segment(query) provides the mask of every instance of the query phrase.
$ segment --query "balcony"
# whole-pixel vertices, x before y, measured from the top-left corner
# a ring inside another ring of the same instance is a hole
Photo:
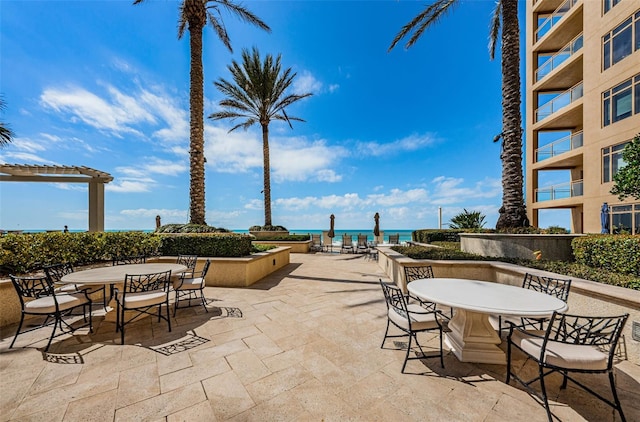
[[[552,99],[541,106],[535,111],[534,119],[536,123],[548,117],[571,104],[583,96],[583,85],[582,81],[568,90],[559,94]],[[540,93],[537,95],[544,94],[545,93]]]
[[[545,145],[539,148],[535,151],[535,162],[537,162],[545,160],[573,150],[583,146],[583,132],[580,131],[557,140],[551,143]]]
[[[537,42],[562,20],[562,19],[576,4],[580,0],[567,0],[559,6],[555,11],[544,19],[538,26],[535,32],[535,41]]]
[[[577,181],[540,188],[535,190],[535,201],[539,202],[579,197],[583,195],[583,180],[577,180]]]
[[[581,33],[560,50],[554,54],[535,70],[535,81],[538,82],[548,75],[559,66],[572,56],[583,47],[583,34]]]

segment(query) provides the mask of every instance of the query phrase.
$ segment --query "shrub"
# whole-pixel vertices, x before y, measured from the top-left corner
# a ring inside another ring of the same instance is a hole
[[[460,242],[459,233],[462,233],[468,230],[454,229],[445,230],[431,229],[424,229],[420,230],[417,230],[412,233],[412,240],[421,243],[431,243],[435,241]]]
[[[463,212],[456,215],[452,218],[448,226],[452,229],[475,229],[482,228],[485,223],[485,216],[479,211],[468,211],[463,208]]]
[[[592,267],[625,274],[629,274],[640,276],[640,235],[591,235],[577,238],[572,241],[572,247],[576,262]]]
[[[262,226],[254,225],[256,226],[251,226],[248,231],[288,231],[285,227],[281,226],[268,225]]]
[[[310,240],[310,235],[306,234],[307,235],[284,235],[264,236],[259,238],[258,241],[306,241]]]
[[[156,230],[157,233],[226,233],[231,232],[224,228],[217,228],[213,226],[194,224],[189,223],[187,224],[168,224],[161,227]]]
[[[161,255],[174,255],[185,254],[212,257],[238,257],[250,255],[252,248],[251,246],[252,236],[244,234],[228,233],[213,233],[209,234],[191,234],[161,235],[162,239],[160,250]]]

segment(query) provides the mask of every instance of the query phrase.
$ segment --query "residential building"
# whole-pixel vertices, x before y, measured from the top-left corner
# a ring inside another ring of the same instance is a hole
[[[571,231],[577,233],[601,233],[601,210],[605,202],[609,205],[610,232],[640,233],[640,202],[632,198],[622,201],[609,193],[613,185],[613,176],[624,164],[621,154],[625,144],[640,132],[640,0],[527,0],[526,21],[526,201],[528,216],[532,225],[538,226],[540,214],[553,209],[569,209],[571,214]]]

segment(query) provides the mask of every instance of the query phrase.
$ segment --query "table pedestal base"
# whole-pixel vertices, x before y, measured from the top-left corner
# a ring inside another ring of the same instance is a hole
[[[448,326],[451,332],[445,334],[445,342],[460,361],[465,362],[487,363],[492,364],[506,364],[506,355],[498,346],[502,341],[490,323],[488,314],[479,313],[461,309],[456,309],[454,316],[449,322]]]

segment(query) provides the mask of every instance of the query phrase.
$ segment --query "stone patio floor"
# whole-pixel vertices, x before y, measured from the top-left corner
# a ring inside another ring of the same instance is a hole
[[[386,323],[386,309],[378,278],[388,280],[377,264],[359,255],[318,254],[291,254],[291,264],[249,288],[205,288],[209,313],[200,306],[179,310],[169,333],[165,321],[158,323],[156,318],[146,318],[126,329],[126,345],[122,346],[113,324],[96,315],[92,335],[86,330],[56,338],[47,354],[42,353],[49,331],[44,329],[20,336],[14,349],[8,349],[15,327],[4,329],[0,346],[0,421],[217,421],[544,421],[547,417],[542,405],[514,383],[504,384],[506,366],[462,363],[447,350],[444,370],[437,359],[409,360],[406,375],[400,372],[405,353],[401,342],[387,341],[387,349],[380,349]],[[563,421],[618,421],[619,417],[612,409],[570,384],[566,390],[559,390],[561,376],[551,375],[549,388],[553,414]],[[627,421],[640,421],[640,367],[624,360],[617,367],[617,384]],[[610,393],[606,376],[588,376],[583,380],[608,397]],[[516,366],[533,375],[538,369],[518,354]],[[421,343],[437,349],[437,336],[420,334]]]

